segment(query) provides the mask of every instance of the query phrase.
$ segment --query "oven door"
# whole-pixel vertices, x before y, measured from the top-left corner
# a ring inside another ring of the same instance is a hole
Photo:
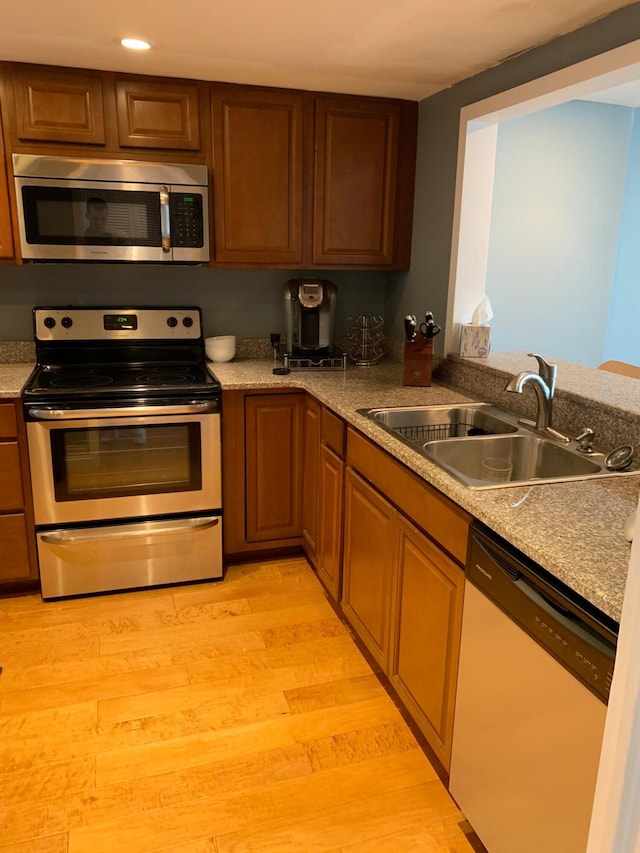
[[[29,420],[27,429],[36,527],[43,526],[201,512],[221,508],[220,413],[195,414],[99,416],[93,409],[90,417],[84,418],[59,410],[41,412],[42,420]],[[31,419],[38,416],[38,410],[29,409]],[[134,409],[116,410],[127,414]]]

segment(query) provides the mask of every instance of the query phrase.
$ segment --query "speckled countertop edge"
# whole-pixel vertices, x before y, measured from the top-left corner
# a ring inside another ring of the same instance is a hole
[[[19,398],[22,390],[26,382],[34,368],[34,363],[0,363],[0,398]]]
[[[468,489],[444,471],[358,413],[357,409],[381,406],[428,405],[468,401],[468,396],[435,383],[428,388],[402,387],[402,365],[390,361],[368,368],[349,367],[345,372],[292,372],[285,376],[272,375],[273,362],[266,360],[239,360],[228,363],[208,365],[225,390],[255,388],[301,388],[306,390],[420,476],[515,546],[616,621],[620,619],[631,547],[623,535],[624,520],[638,505],[640,477],[616,477],[587,481],[476,491]]]

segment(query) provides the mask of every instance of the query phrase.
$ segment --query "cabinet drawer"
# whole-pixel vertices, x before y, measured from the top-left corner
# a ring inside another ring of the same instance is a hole
[[[346,431],[344,422],[337,416],[327,409],[323,407],[321,418],[321,439],[323,443],[341,458],[344,458],[345,452],[345,443]]]
[[[27,538],[27,529],[25,517],[22,513],[0,516],[0,540],[2,544],[0,551],[0,583],[25,580],[31,578],[31,571]]]
[[[22,509],[24,502],[18,446],[16,442],[5,442],[0,444],[0,510],[11,510]]]
[[[13,403],[5,404],[0,404],[0,438],[13,438],[17,436],[17,430],[16,411]]]
[[[407,516],[446,550],[463,566],[466,560],[468,533],[471,516],[361,435],[353,430],[348,428],[347,447],[347,463],[374,485]]]

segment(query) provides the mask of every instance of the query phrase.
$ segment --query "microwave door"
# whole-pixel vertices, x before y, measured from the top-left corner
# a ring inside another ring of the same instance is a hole
[[[36,260],[87,260],[160,262],[173,259],[171,251],[170,218],[165,212],[163,233],[162,193],[171,195],[165,187],[151,185],[111,182],[29,178],[16,178],[22,258]]]

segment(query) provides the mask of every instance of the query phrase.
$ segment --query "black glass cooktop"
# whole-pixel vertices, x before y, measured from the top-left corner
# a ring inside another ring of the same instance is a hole
[[[85,367],[73,365],[41,365],[37,367],[24,390],[25,400],[98,399],[118,397],[147,397],[152,396],[156,399],[166,396],[213,395],[221,392],[219,384],[211,374],[204,363],[188,364],[145,364],[141,365],[103,364]]]

